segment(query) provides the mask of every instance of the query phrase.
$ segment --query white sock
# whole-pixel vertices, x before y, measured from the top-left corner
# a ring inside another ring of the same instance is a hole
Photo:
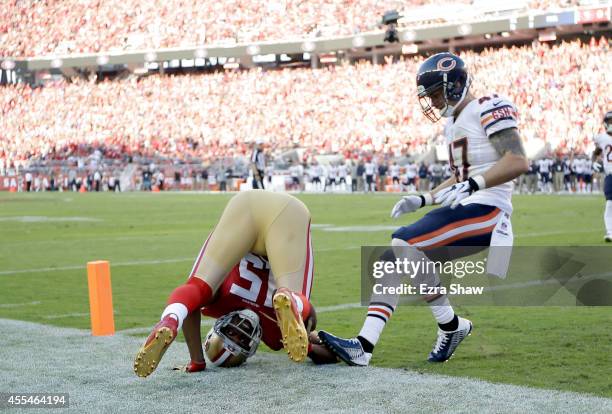
[[[604,215],[604,219],[607,235],[612,235],[612,200],[608,200],[607,202],[606,200],[606,206]]]
[[[381,303],[374,302],[369,305],[368,313],[363,326],[359,334],[362,337],[375,346],[386,324],[393,312],[393,308],[392,306]]]
[[[165,318],[168,315],[175,318],[178,322],[178,329],[180,330],[182,326],[184,320],[188,314],[188,309],[184,304],[180,303],[172,303],[166,307],[161,316],[160,320]]]
[[[452,321],[455,315],[454,311],[446,295],[443,295],[428,303],[434,317],[439,324],[443,324],[448,323]]]

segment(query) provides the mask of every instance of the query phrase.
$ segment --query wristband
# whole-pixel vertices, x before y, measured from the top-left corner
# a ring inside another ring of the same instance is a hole
[[[433,203],[433,197],[432,197],[431,193],[427,193],[419,195],[421,199],[421,208],[427,205],[432,205]]]
[[[472,191],[473,192],[487,188],[486,187],[486,183],[484,177],[481,175],[476,175],[478,176],[470,177],[468,181],[471,189]]]

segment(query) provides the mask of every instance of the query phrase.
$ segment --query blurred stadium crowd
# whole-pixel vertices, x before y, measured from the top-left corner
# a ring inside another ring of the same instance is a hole
[[[373,0],[346,0],[342,1],[316,0],[305,1],[287,0],[258,1],[254,0],[213,1],[207,2],[182,0],[148,1],[134,2],[118,0],[5,0],[0,8],[0,56],[27,57],[46,55],[190,46],[223,42],[229,43],[300,38],[314,36],[348,35],[375,29],[379,23],[382,12],[380,2]],[[440,14],[447,5],[431,0],[391,0],[384,3],[385,9],[409,10],[414,14],[421,5],[427,7],[427,14]],[[579,4],[579,0],[514,0],[525,8],[542,10]],[[477,1],[459,0],[467,7]],[[474,18],[474,11],[465,15]]]
[[[375,155],[390,158],[425,153],[444,141],[441,136],[443,122],[432,124],[423,117],[416,96],[414,77],[420,58],[408,57],[378,66],[368,63],[327,67],[317,70],[303,69],[227,71],[204,75],[152,76],[113,81],[64,81],[33,89],[25,83],[0,87],[0,108],[3,126],[0,132],[0,170],[11,167],[22,169],[35,161],[78,159],[98,150],[104,159],[126,161],[137,158],[183,163],[198,162],[206,164],[218,160],[250,157],[250,142],[260,138],[265,142],[269,158],[273,159],[293,148],[302,148],[301,161],[310,161],[316,154],[340,154],[346,159]],[[510,98],[518,107],[522,134],[528,148],[533,142],[547,143],[552,152],[582,154],[590,148],[593,135],[600,130],[602,116],[607,110],[612,73],[608,70],[610,50],[607,38],[593,39],[589,43],[571,42],[485,50],[480,53],[469,51],[461,54],[473,71],[475,95],[495,92]]]
[[[236,166],[229,163],[217,163],[210,165],[185,164],[181,165],[158,165],[154,163],[139,166],[126,179],[122,178],[124,170],[120,164],[101,163],[95,158],[90,158],[87,165],[82,165],[82,159],[76,162],[41,171],[27,169],[20,177],[20,184],[15,180],[4,187],[19,186],[20,191],[34,192],[57,191],[89,192],[110,191],[120,192],[126,189],[141,191],[237,191],[252,180],[246,164]],[[336,157],[328,159],[323,163],[316,161],[302,163],[289,160],[286,164],[271,163],[266,167],[263,179],[265,188],[284,191],[332,192],[401,192],[428,191],[437,186],[452,174],[447,162],[407,162],[388,161],[381,157],[367,157],[346,161]],[[584,194],[602,191],[604,174],[599,163],[593,163],[588,156],[543,158],[532,161],[528,172],[515,181],[515,192],[520,194],[551,193],[561,194],[565,193]]]

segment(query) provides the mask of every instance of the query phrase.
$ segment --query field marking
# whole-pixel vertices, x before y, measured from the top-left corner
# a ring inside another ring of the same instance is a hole
[[[401,226],[391,225],[362,225],[360,226],[341,226],[325,227],[320,230],[328,232],[375,232],[392,231],[396,230]]]
[[[38,216],[1,216],[0,221],[15,221],[25,223],[34,223],[57,222],[99,222],[103,221],[102,219],[89,217],[80,217],[76,216],[62,217]]]
[[[48,320],[56,319],[60,319],[74,317],[81,317],[85,316],[89,317],[90,316],[90,312],[73,312],[75,313],[57,314],[47,315],[41,316],[45,319],[50,319]],[[114,315],[118,315],[120,313],[116,310],[112,312]]]
[[[10,358],[0,358],[0,371],[4,373],[3,388],[25,393],[43,390],[59,390],[70,394],[70,407],[62,411],[74,413],[121,412],[142,412],[142,395],[155,395],[155,412],[175,412],[178,406],[184,413],[200,413],[204,407],[211,412],[268,412],[271,401],[279,412],[315,412],[352,413],[357,412],[450,412],[456,410],[463,412],[496,412],[513,413],[544,412],[567,413],[612,411],[612,399],[586,394],[493,383],[475,379],[414,372],[410,370],[370,367],[357,369],[341,364],[318,367],[309,362],[299,364],[291,363],[283,353],[258,352],[242,367],[234,369],[208,367],[204,373],[187,374],[171,370],[174,366],[183,365],[190,359],[184,344],[171,346],[155,373],[146,379],[137,378],[132,371],[133,358],[143,339],[121,334],[104,337],[93,337],[87,329],[62,328],[28,322],[0,319],[0,349],[10,349]],[[46,350],[44,358],[31,358],[42,349]],[[461,401],[459,409],[454,402]],[[203,388],[212,392],[202,392]]]
[[[320,307],[316,308],[316,312],[319,313],[323,313],[336,311],[357,308],[361,307],[365,307],[366,306],[358,302],[354,303],[347,303],[335,305]]]
[[[0,271],[0,276],[7,275],[29,273],[52,272],[58,271],[86,269],[86,265],[85,263],[81,265],[74,265],[54,267],[37,268],[27,269],[20,269]],[[121,262],[111,262],[111,267],[135,266],[142,265],[162,264],[186,262],[192,262],[196,259],[193,256],[188,258],[165,259],[159,260],[150,260]],[[347,247],[335,247],[315,249],[315,252],[322,252],[342,250],[353,250],[360,249],[362,246],[349,246]]]
[[[14,303],[0,304],[0,308],[6,309],[4,308],[14,308],[19,307],[32,306],[41,304],[41,301],[31,301],[33,302],[18,303]]]
[[[69,270],[77,270],[81,269],[85,270],[86,264],[76,265],[54,267],[14,270],[0,271],[0,276],[3,275],[30,273],[49,272]],[[121,262],[115,263],[111,261],[111,267],[131,266],[151,264],[158,264],[175,263],[187,261],[193,261],[193,258],[182,258],[178,259],[150,260],[141,261]]]

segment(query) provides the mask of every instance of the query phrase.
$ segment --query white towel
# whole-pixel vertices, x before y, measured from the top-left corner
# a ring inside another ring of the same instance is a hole
[[[511,258],[513,242],[513,235],[512,226],[509,214],[503,213],[492,233],[491,240],[487,262],[487,273],[498,277],[504,279],[506,278]]]

